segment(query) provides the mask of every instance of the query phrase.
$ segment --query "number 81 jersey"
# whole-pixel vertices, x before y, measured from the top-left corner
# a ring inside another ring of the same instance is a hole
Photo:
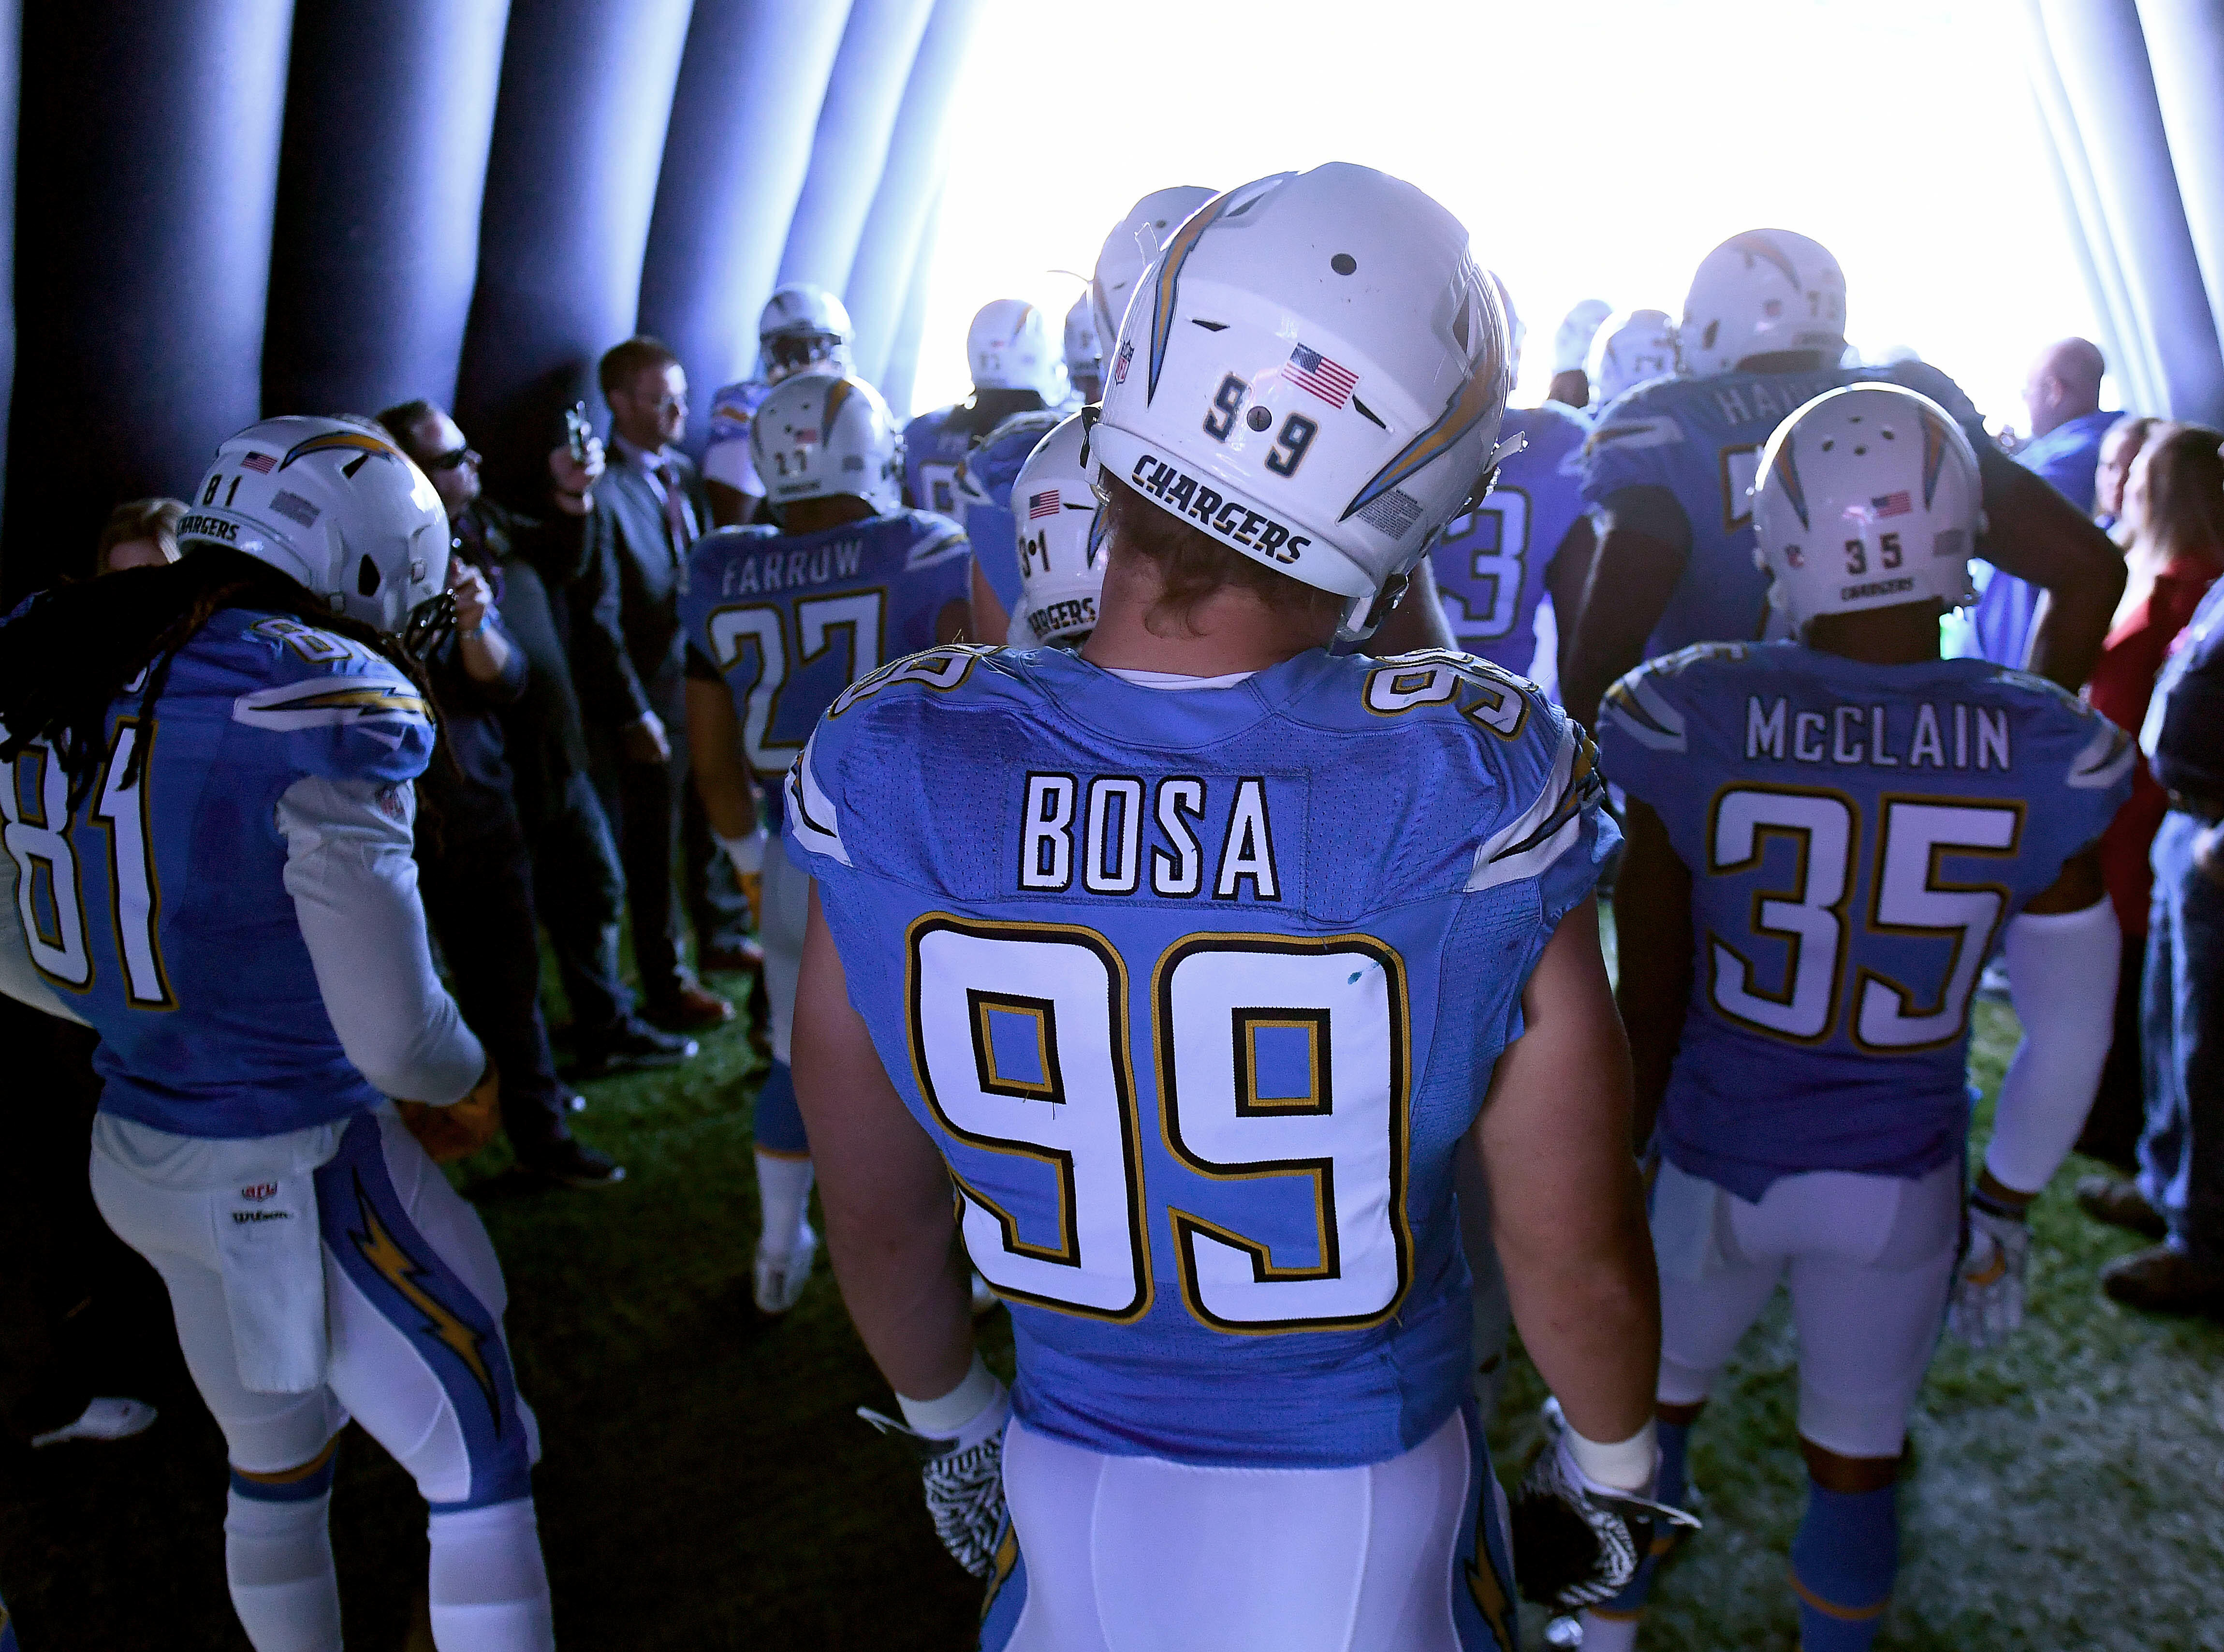
[[[1433,652],[1381,662],[1312,651],[1231,685],[1175,692],[1133,684],[1061,650],[938,649],[866,678],[832,707],[787,782],[787,849],[814,876],[849,987],[902,1100],[948,1161],[973,1262],[1011,1306],[1020,1365],[1014,1406],[1030,1425],[1098,1451],[1235,1466],[1330,1466],[1387,1460],[1425,1439],[1466,1392],[1471,1310],[1452,1204],[1452,1157],[1519,1024],[1522,986],[1560,917],[1588,895],[1613,839],[1587,741],[1530,687],[1470,657]]]
[[[2098,836],[2128,792],[2135,754],[2128,735],[2046,680],[1972,659],[1875,666],[1785,643],[1700,646],[1649,663],[1615,684],[1602,702],[1599,741],[1605,775],[1656,812],[1692,880],[1693,993],[1661,1113],[1660,1148],[1677,1166],[1756,1202],[1777,1176],[1819,1169],[1916,1177],[1959,1154],[1965,1132],[1969,1006],[1981,973],[2006,924]]]

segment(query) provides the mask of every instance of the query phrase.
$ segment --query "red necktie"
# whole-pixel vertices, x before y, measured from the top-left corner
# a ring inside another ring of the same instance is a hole
[[[655,473],[663,487],[665,511],[671,545],[676,560],[684,560],[693,536],[686,501],[677,468],[668,463],[659,464]]]

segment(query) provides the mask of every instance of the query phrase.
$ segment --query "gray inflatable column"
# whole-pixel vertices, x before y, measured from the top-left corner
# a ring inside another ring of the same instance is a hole
[[[2224,9],[2211,0],[2139,0],[2139,15],[2147,41],[2170,157],[2201,270],[2212,318],[2224,332]]]

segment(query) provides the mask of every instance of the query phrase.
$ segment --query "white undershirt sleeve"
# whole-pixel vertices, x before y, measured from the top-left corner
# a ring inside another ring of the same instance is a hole
[[[289,848],[284,875],[328,1015],[347,1056],[374,1087],[391,1097],[448,1106],[467,1094],[484,1069],[485,1055],[433,970],[412,850],[413,788],[306,776],[291,785],[277,804],[278,824]]]
[[[2000,1087],[1994,1132],[1986,1155],[1986,1166],[1999,1182],[2020,1193],[2043,1190],[2074,1144],[2089,1112],[2113,1033],[2114,1001],[2121,960],[2120,930],[2112,903],[2106,899],[2078,912],[2016,916],[2006,932],[2005,952],[2012,1002],[2024,1031]]]

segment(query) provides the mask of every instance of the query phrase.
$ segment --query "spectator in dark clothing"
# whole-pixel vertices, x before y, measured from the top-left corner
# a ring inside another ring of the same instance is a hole
[[[2086,693],[2090,703],[2124,729],[2141,728],[2166,654],[2217,577],[2224,549],[2224,463],[2217,451],[2224,434],[2191,426],[2159,425],[2140,453],[2119,509],[2123,518],[2129,579]],[[2115,1032],[2094,1104],[2076,1144],[2079,1151],[2127,1171],[2132,1170],[2145,1112],[2142,975],[2151,899],[2151,849],[2169,804],[2164,790],[2142,763],[2135,772],[2133,791],[2099,840],[2101,866],[2124,936]]]
[[[573,1138],[566,1123],[572,1099],[558,1081],[539,1000],[540,962],[529,860],[514,798],[500,712],[518,703],[525,690],[528,661],[502,621],[488,574],[458,536],[449,569],[456,628],[433,648],[425,662],[441,713],[445,759],[436,758],[420,780],[416,855],[426,917],[445,961],[459,1008],[500,1074],[503,1124],[521,1165],[565,1185],[584,1188],[614,1185],[625,1173],[608,1156]],[[466,499],[477,485],[476,460],[452,420],[439,410],[408,404],[380,415],[389,433],[433,479]]]
[[[670,445],[684,427],[687,408],[686,372],[667,348],[653,339],[634,337],[607,351],[600,364],[600,383],[612,413],[613,464],[595,491],[593,560],[573,593],[573,661],[600,782],[616,823],[648,1018],[675,1031],[715,1025],[732,1016],[732,1004],[698,985],[682,962],[673,873],[684,842],[698,943],[719,962],[739,963],[742,911],[738,892],[722,873],[723,911],[711,911],[711,845],[687,782],[683,647],[677,603],[689,545],[712,524],[706,492],[696,466]]]
[[[2170,804],[2151,844],[2152,888],[2144,987],[2147,1108],[2136,1183],[2095,1178],[2080,1185],[2076,1195],[2088,1214],[2164,1241],[2157,1247],[2120,1258],[2101,1271],[2102,1288],[2117,1301],[2156,1311],[2186,1312],[2224,1307],[2224,580],[2211,586],[2162,672],[2142,728],[2140,747]]]
[[[532,863],[534,905],[550,940],[571,1014],[571,1039],[576,1073],[582,1077],[680,1064],[697,1052],[694,1040],[661,1031],[635,1015],[633,998],[621,981],[619,952],[624,886],[613,833],[591,779],[586,742],[569,658],[569,593],[592,554],[590,486],[602,473],[601,444],[589,438],[589,454],[580,460],[565,445],[550,454],[553,511],[542,520],[514,511],[482,492],[476,455],[433,469],[462,557],[494,579],[502,623],[528,663],[525,690],[515,703],[500,710],[514,800]],[[454,450],[427,446],[441,439],[442,412],[429,403],[412,403],[395,411],[413,433],[406,445],[437,462]]]

